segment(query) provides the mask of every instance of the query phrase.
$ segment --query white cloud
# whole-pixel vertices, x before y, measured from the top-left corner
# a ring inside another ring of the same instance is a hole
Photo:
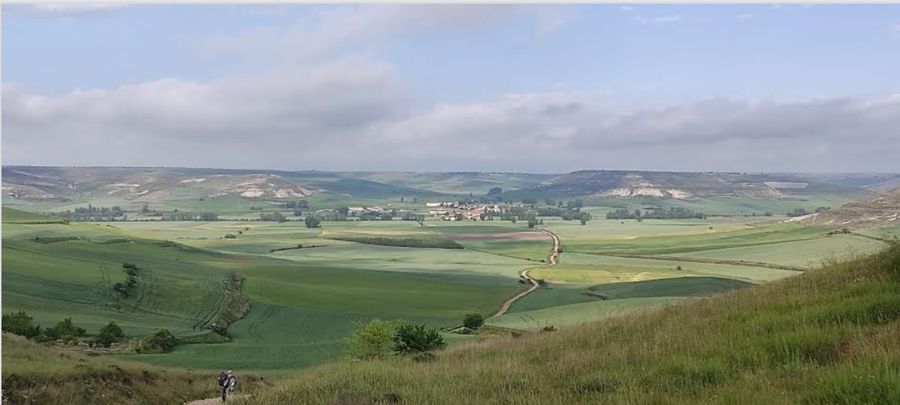
[[[749,13],[741,13],[737,15],[738,20],[739,19],[751,19],[755,16],[753,14]]]
[[[677,22],[682,20],[682,16],[680,15],[664,15],[666,16],[661,16],[653,18],[653,22],[660,23],[672,23]]]
[[[511,15],[515,7],[507,5],[485,6],[459,5],[365,5],[350,7],[342,7],[320,13],[313,18],[298,22],[286,30],[275,30],[263,27],[244,31],[236,35],[229,35],[204,40],[199,44],[201,49],[208,53],[224,55],[273,55],[279,58],[291,60],[305,60],[312,56],[338,53],[348,48],[394,35],[411,34],[429,30],[443,28],[462,29],[497,21]]]
[[[82,91],[56,97],[39,96],[4,84],[4,159],[10,163],[156,165],[341,169],[494,170],[557,171],[602,167],[699,170],[847,170],[880,171],[900,170],[894,157],[900,155],[900,95],[865,99],[830,99],[790,102],[715,99],[665,106],[622,105],[590,95],[564,90],[509,94],[497,99],[470,103],[442,103],[423,109],[414,106],[390,67],[367,61],[347,61],[304,71],[283,71],[257,77],[202,83],[166,79],[108,90]]]

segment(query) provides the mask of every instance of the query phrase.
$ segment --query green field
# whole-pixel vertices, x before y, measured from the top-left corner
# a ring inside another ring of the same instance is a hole
[[[310,229],[297,219],[281,223],[244,220],[205,222],[138,221],[103,223],[65,223],[57,219],[4,208],[3,241],[3,311],[25,310],[44,326],[66,317],[93,333],[111,319],[121,324],[129,336],[138,337],[164,327],[185,338],[211,333],[207,327],[222,310],[224,281],[236,271],[244,279],[242,293],[251,303],[246,316],[230,327],[231,342],[182,344],[169,354],[115,354],[117,358],[160,366],[210,370],[233,368],[262,375],[279,376],[344,357],[348,333],[360,322],[371,319],[403,319],[444,328],[457,325],[465,313],[493,314],[504,301],[523,289],[518,274],[526,268],[546,285],[512,305],[508,313],[488,322],[491,326],[532,331],[548,326],[567,329],[581,323],[644,312],[722,292],[791,277],[828,259],[880,251],[886,243],[859,235],[826,236],[828,227],[782,223],[776,218],[721,217],[702,220],[601,220],[608,207],[586,207],[598,218],[585,224],[544,217],[544,225],[530,230],[523,221],[449,222],[429,219],[422,225],[412,221],[323,221],[322,228]],[[251,206],[278,211],[275,205],[224,198],[201,201],[173,200],[160,203],[183,209],[212,209],[239,218],[254,218],[259,211],[245,212]],[[124,277],[121,264],[136,263],[144,272],[135,298],[122,300],[114,294],[110,286]],[[563,242],[559,265],[550,267],[544,264],[552,244],[542,228],[556,233]],[[473,340],[471,336],[444,334],[453,345]]]
[[[454,404],[464,398],[487,404],[707,403],[812,404],[892,404],[900,401],[900,340],[896,339],[900,328],[900,248],[896,247],[877,256],[834,265],[770,284],[667,306],[664,310],[646,311],[633,304],[618,308],[597,303],[573,304],[561,308],[587,306],[593,310],[577,309],[574,314],[592,313],[604,321],[562,328],[555,332],[542,332],[504,337],[440,351],[434,361],[418,362],[402,356],[372,361],[344,361],[300,374],[241,403],[266,404],[304,403],[331,404],[351,399],[357,402],[377,403],[398,397],[405,403]],[[507,325],[522,326],[538,323],[522,316],[518,319],[507,316]],[[539,309],[525,315],[542,315]]]

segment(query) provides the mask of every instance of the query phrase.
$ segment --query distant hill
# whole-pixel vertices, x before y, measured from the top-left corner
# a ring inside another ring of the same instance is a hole
[[[802,222],[817,224],[847,226],[872,226],[896,224],[900,225],[900,187],[889,191],[848,203],[836,209],[809,215],[801,219]]]
[[[19,166],[4,166],[3,171],[3,197],[29,201],[83,201],[109,199],[151,201],[163,201],[187,198],[213,198],[227,196],[264,200],[297,199],[323,193],[328,193],[366,198],[373,197],[435,194],[427,190],[419,190],[400,185],[391,185],[358,178],[344,174],[312,171],[292,172],[260,170],[203,169],[195,168],[138,168],[104,167],[76,168]]]
[[[3,171],[3,197],[17,202],[59,207],[72,203],[120,204],[230,198],[247,201],[259,200],[272,201],[295,199],[317,196],[322,199],[375,199],[397,201],[402,197],[409,199],[449,199],[469,195],[482,196],[495,187],[501,188],[506,199],[587,197],[608,198],[651,198],[687,200],[715,197],[732,197],[777,200],[782,199],[803,199],[810,195],[840,194],[852,198],[900,184],[900,174],[776,174],[662,172],[607,170],[587,170],[558,175],[544,174],[461,172],[429,173],[401,172],[343,172],[252,170],[185,168],[69,167],[4,166]]]
[[[578,196],[617,197],[649,197],[683,199],[698,197],[726,196],[771,199],[789,198],[794,195],[810,192],[834,191],[839,192],[868,192],[871,185],[900,180],[900,175],[890,174],[856,175],[754,174],[738,173],[713,173],[628,171],[608,170],[584,170],[558,176],[551,179],[545,184],[522,190],[523,192]]]

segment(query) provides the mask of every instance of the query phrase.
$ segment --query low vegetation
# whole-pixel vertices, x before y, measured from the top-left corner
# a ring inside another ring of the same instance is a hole
[[[141,339],[136,349],[138,353],[146,354],[151,353],[167,353],[172,351],[177,344],[177,339],[170,331],[163,329]]]
[[[4,334],[2,339],[3,351],[3,404],[78,404],[109,405],[132,404],[181,404],[191,400],[216,397],[215,373],[189,371],[182,369],[164,368],[129,362],[110,356],[92,356],[78,352],[30,342],[19,336]],[[242,393],[252,393],[269,382],[254,375],[242,373],[240,382]]]
[[[669,207],[668,209],[658,208],[638,209],[632,211],[622,208],[616,209],[607,213],[606,219],[635,219],[639,220],[644,219],[705,219],[706,215],[701,212],[697,212],[688,208],[678,207]]]
[[[358,323],[356,329],[351,333],[348,349],[351,356],[360,360],[381,359],[393,354],[403,355],[410,354],[421,354],[445,347],[446,344],[437,329],[423,324],[413,324],[403,321],[387,321],[376,319],[365,323]]]
[[[401,247],[424,248],[459,249],[463,249],[463,246],[452,240],[436,235],[421,235],[405,237],[373,236],[354,234],[336,234],[326,236],[331,239],[375,245]]]
[[[548,403],[802,403],[888,404],[900,402],[900,295],[900,247],[895,246],[879,254],[842,263],[833,263],[822,269],[755,288],[743,289],[683,304],[546,333],[495,339],[448,349],[428,363],[393,357],[369,362],[335,364],[300,376],[272,390],[253,396],[253,404],[310,403],[380,403],[389,397],[397,403],[458,403],[461,398],[476,399],[481,403],[543,404]]]

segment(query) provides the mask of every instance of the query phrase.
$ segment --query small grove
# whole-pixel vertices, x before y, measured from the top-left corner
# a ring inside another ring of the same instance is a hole
[[[59,343],[69,345],[85,345],[92,348],[97,347],[110,348],[113,344],[125,341],[127,336],[121,328],[115,321],[111,321],[100,329],[96,335],[89,335],[86,329],[76,326],[70,318],[65,318],[53,326],[44,328],[34,323],[33,318],[24,311],[19,311],[2,315],[2,330],[39,343]],[[161,353],[170,352],[177,343],[177,339],[167,330],[161,330],[134,342],[132,349],[139,353]]]

